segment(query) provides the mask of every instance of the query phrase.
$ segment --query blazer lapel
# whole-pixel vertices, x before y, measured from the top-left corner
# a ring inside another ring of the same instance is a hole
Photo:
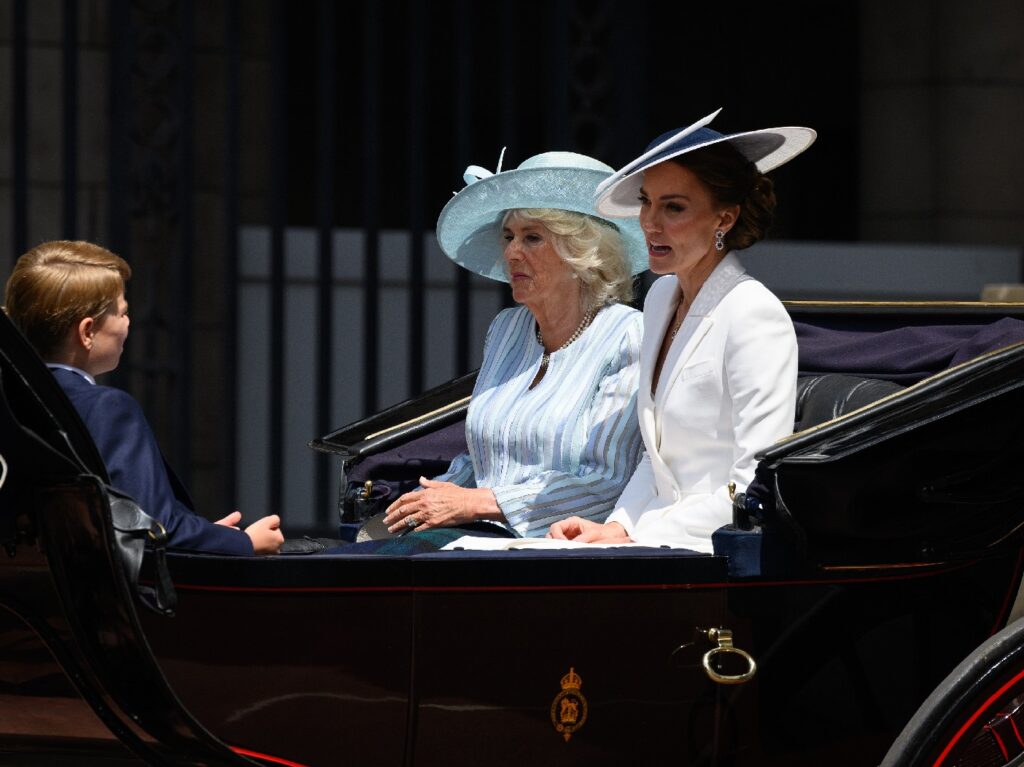
[[[738,283],[748,278],[743,267],[736,256],[730,253],[719,263],[700,289],[677,334],[674,344],[681,344],[681,350],[672,364],[671,372],[667,376],[663,373],[655,399],[655,408],[660,410],[674,382],[714,323],[713,313],[723,297]],[[657,439],[660,446],[660,432]],[[671,361],[671,353],[667,362]]]
[[[654,368],[663,338],[673,317],[679,294],[678,282],[675,282],[673,289],[665,292],[664,299],[657,302],[649,301],[645,308],[644,335],[642,341],[641,359],[648,363],[641,365],[638,399],[638,408],[641,431],[648,445],[660,445],[660,432],[655,414],[655,398],[652,394],[651,389]],[[655,452],[651,460],[661,460]]]
[[[643,339],[640,348],[640,380],[637,395],[637,412],[640,422],[640,431],[647,445],[659,445],[660,439],[658,424],[654,416],[654,398],[649,389],[654,376],[654,367],[658,353],[662,347],[662,342],[676,312],[676,305],[679,299],[679,282],[673,279],[671,290],[662,290],[667,282],[664,278],[652,287],[644,307]],[[649,458],[657,464],[660,460],[655,449]]]
[[[673,345],[681,345],[681,349],[673,361],[673,351],[670,351],[666,363],[671,365],[671,370],[663,373],[656,394],[654,405],[659,410],[663,407],[665,399],[675,380],[714,322],[711,317],[695,315],[692,306],[678,332]],[[658,436],[660,443],[660,432]]]
[[[646,395],[650,401],[654,368],[666,331],[673,318],[680,291],[677,280],[671,291],[667,291],[663,300],[654,305],[649,302],[645,309],[644,335],[642,340],[641,359],[651,361],[648,365],[642,366],[640,386],[641,396]]]

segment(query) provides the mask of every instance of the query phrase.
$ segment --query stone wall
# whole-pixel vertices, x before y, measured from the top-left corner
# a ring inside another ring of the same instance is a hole
[[[128,388],[143,404],[166,452],[211,517],[231,508],[224,482],[228,460],[223,413],[234,404],[223,388],[226,323],[224,257],[225,239],[225,3],[221,0],[192,3],[190,60],[181,59],[180,2],[77,2],[77,214],[74,232],[63,227],[63,75],[64,5],[60,0],[32,0],[27,6],[28,247],[46,240],[74,236],[121,250],[134,268],[128,294],[133,327],[122,365],[109,381]],[[239,31],[241,58],[240,210],[243,221],[266,221],[267,161],[258,148],[265,146],[269,111],[265,84],[269,74],[267,4],[243,3]],[[124,153],[127,195],[124,221],[111,222],[111,87],[125,88],[129,109],[126,144],[115,150]],[[5,275],[14,261],[13,122],[0,119],[0,261]],[[14,102],[14,0],[0,0],[0,114],[12,115]],[[130,81],[112,86],[113,13],[126,12],[131,33]],[[178,151],[187,138],[193,149],[191,203],[185,210],[177,190],[181,171]],[[193,95],[191,128],[178,94],[182,78],[190,78]],[[190,238],[189,270],[182,270],[182,237]],[[128,237],[117,247],[114,224]],[[189,297],[184,314],[180,309],[183,295]],[[181,401],[188,403],[187,413],[179,413]],[[188,358],[188,372],[179,362]]]
[[[142,401],[171,460],[183,474],[202,510],[219,518],[233,503],[226,483],[232,458],[225,417],[249,391],[227,392],[224,383],[226,355],[237,353],[251,369],[266,368],[264,348],[227,349],[227,316],[225,161],[227,148],[227,5],[225,0],[196,0],[185,46],[192,54],[185,67],[177,51],[182,42],[179,0],[80,0],[75,6],[78,25],[78,167],[75,236],[111,245],[114,231],[126,232],[124,249],[136,273],[129,292],[134,325],[119,381]],[[859,238],[866,243],[978,246],[979,259],[995,245],[1002,276],[1024,242],[1024,159],[1018,127],[1024,124],[1024,4],[1014,0],[880,2],[861,0],[861,79],[838,122],[860,125],[859,173],[849,178],[813,168],[808,195],[830,195],[817,179],[859,188]],[[28,245],[63,236],[62,185],[63,2],[56,0],[27,1],[28,139]],[[243,0],[239,4],[240,81],[238,210],[240,225],[260,227],[269,224],[271,8],[267,1]],[[678,103],[640,102],[631,80],[642,79],[652,93],[662,93],[655,76],[677,77],[676,70],[648,72],[645,60],[615,69],[614,142],[641,144],[629,131],[653,109],[672,125],[696,116],[704,102],[736,108],[729,84],[708,78],[679,85]],[[0,115],[0,272],[13,263],[13,30],[14,0],[0,0]],[[134,46],[128,94],[112,90],[113,32],[125,20]],[[111,102],[130,94],[130,117],[123,157],[111,154]],[[177,149],[185,139],[192,149],[191,204],[183,211],[175,195]],[[111,160],[124,160],[127,170],[128,203],[122,221],[111,221]],[[849,251],[832,250],[836,267],[821,282],[831,298],[843,287],[841,270]],[[191,129],[176,100],[181,78],[192,80]],[[802,261],[799,282],[776,280],[804,298],[816,290]],[[359,121],[361,91],[352,85],[345,119]],[[772,47],[800,45],[798,38],[770,40],[764,51],[765,66],[772,66]],[[239,466],[239,483],[259,479],[262,466]],[[984,267],[965,262],[964,273],[988,275],[996,260]],[[908,268],[905,279],[920,291],[936,281],[918,280]],[[823,129],[819,149],[844,139]],[[941,284],[952,284],[952,261],[945,259]],[[187,256],[180,243],[188,220],[191,234]],[[615,29],[613,48],[623,48],[624,29]],[[593,102],[584,116],[591,121],[603,113]],[[524,125],[539,119],[522,104]],[[812,151],[798,162],[807,165],[823,154]],[[624,157],[632,154],[616,144],[607,151]],[[819,249],[811,249],[807,263],[821,262]],[[679,64],[687,74],[696,69],[680,55]],[[821,123],[835,127],[838,116],[829,113]],[[872,258],[884,258],[893,249],[875,249]],[[777,259],[764,279],[779,276]],[[631,16],[618,4],[614,19]],[[584,45],[579,56],[600,56]],[[928,258],[913,261],[927,270]],[[716,23],[726,18],[709,9]],[[360,186],[349,178],[347,191]]]
[[[948,0],[914,0],[886,2],[862,1],[862,62],[860,174],[861,204],[861,240],[1021,246],[1024,241],[1024,154],[1020,130],[1024,122],[1024,4],[1011,0],[984,0],[967,4]]]

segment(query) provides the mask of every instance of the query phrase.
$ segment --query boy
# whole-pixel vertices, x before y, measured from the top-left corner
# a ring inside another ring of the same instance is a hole
[[[265,516],[242,531],[235,527],[242,517],[237,511],[214,523],[195,513],[185,488],[166,464],[140,406],[127,392],[95,383],[94,376],[116,369],[130,328],[124,291],[132,270],[124,260],[99,245],[80,241],[53,241],[35,247],[19,259],[7,283],[5,310],[47,364],[85,423],[105,463],[113,486],[133,497],[147,513],[166,527],[169,547],[223,554],[247,555],[276,553],[283,542],[278,515]]]

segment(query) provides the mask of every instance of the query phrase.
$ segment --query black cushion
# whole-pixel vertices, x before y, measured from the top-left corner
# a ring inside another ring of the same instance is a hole
[[[800,431],[825,422],[865,406],[903,389],[899,384],[877,379],[829,373],[798,378],[795,426],[795,431]]]

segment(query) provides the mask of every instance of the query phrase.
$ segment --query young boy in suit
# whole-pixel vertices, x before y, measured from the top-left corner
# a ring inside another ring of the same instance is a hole
[[[237,528],[242,516],[237,510],[215,523],[197,514],[184,488],[165,461],[140,406],[126,391],[96,384],[93,377],[116,369],[129,331],[128,305],[123,294],[132,270],[124,260],[99,245],[80,241],[53,241],[35,247],[19,259],[6,285],[6,312],[46,362],[87,427],[105,463],[113,486],[133,497],[145,512],[165,526],[170,547],[222,554],[245,555],[276,553],[283,541],[278,515],[269,515],[258,520],[242,531]]]

